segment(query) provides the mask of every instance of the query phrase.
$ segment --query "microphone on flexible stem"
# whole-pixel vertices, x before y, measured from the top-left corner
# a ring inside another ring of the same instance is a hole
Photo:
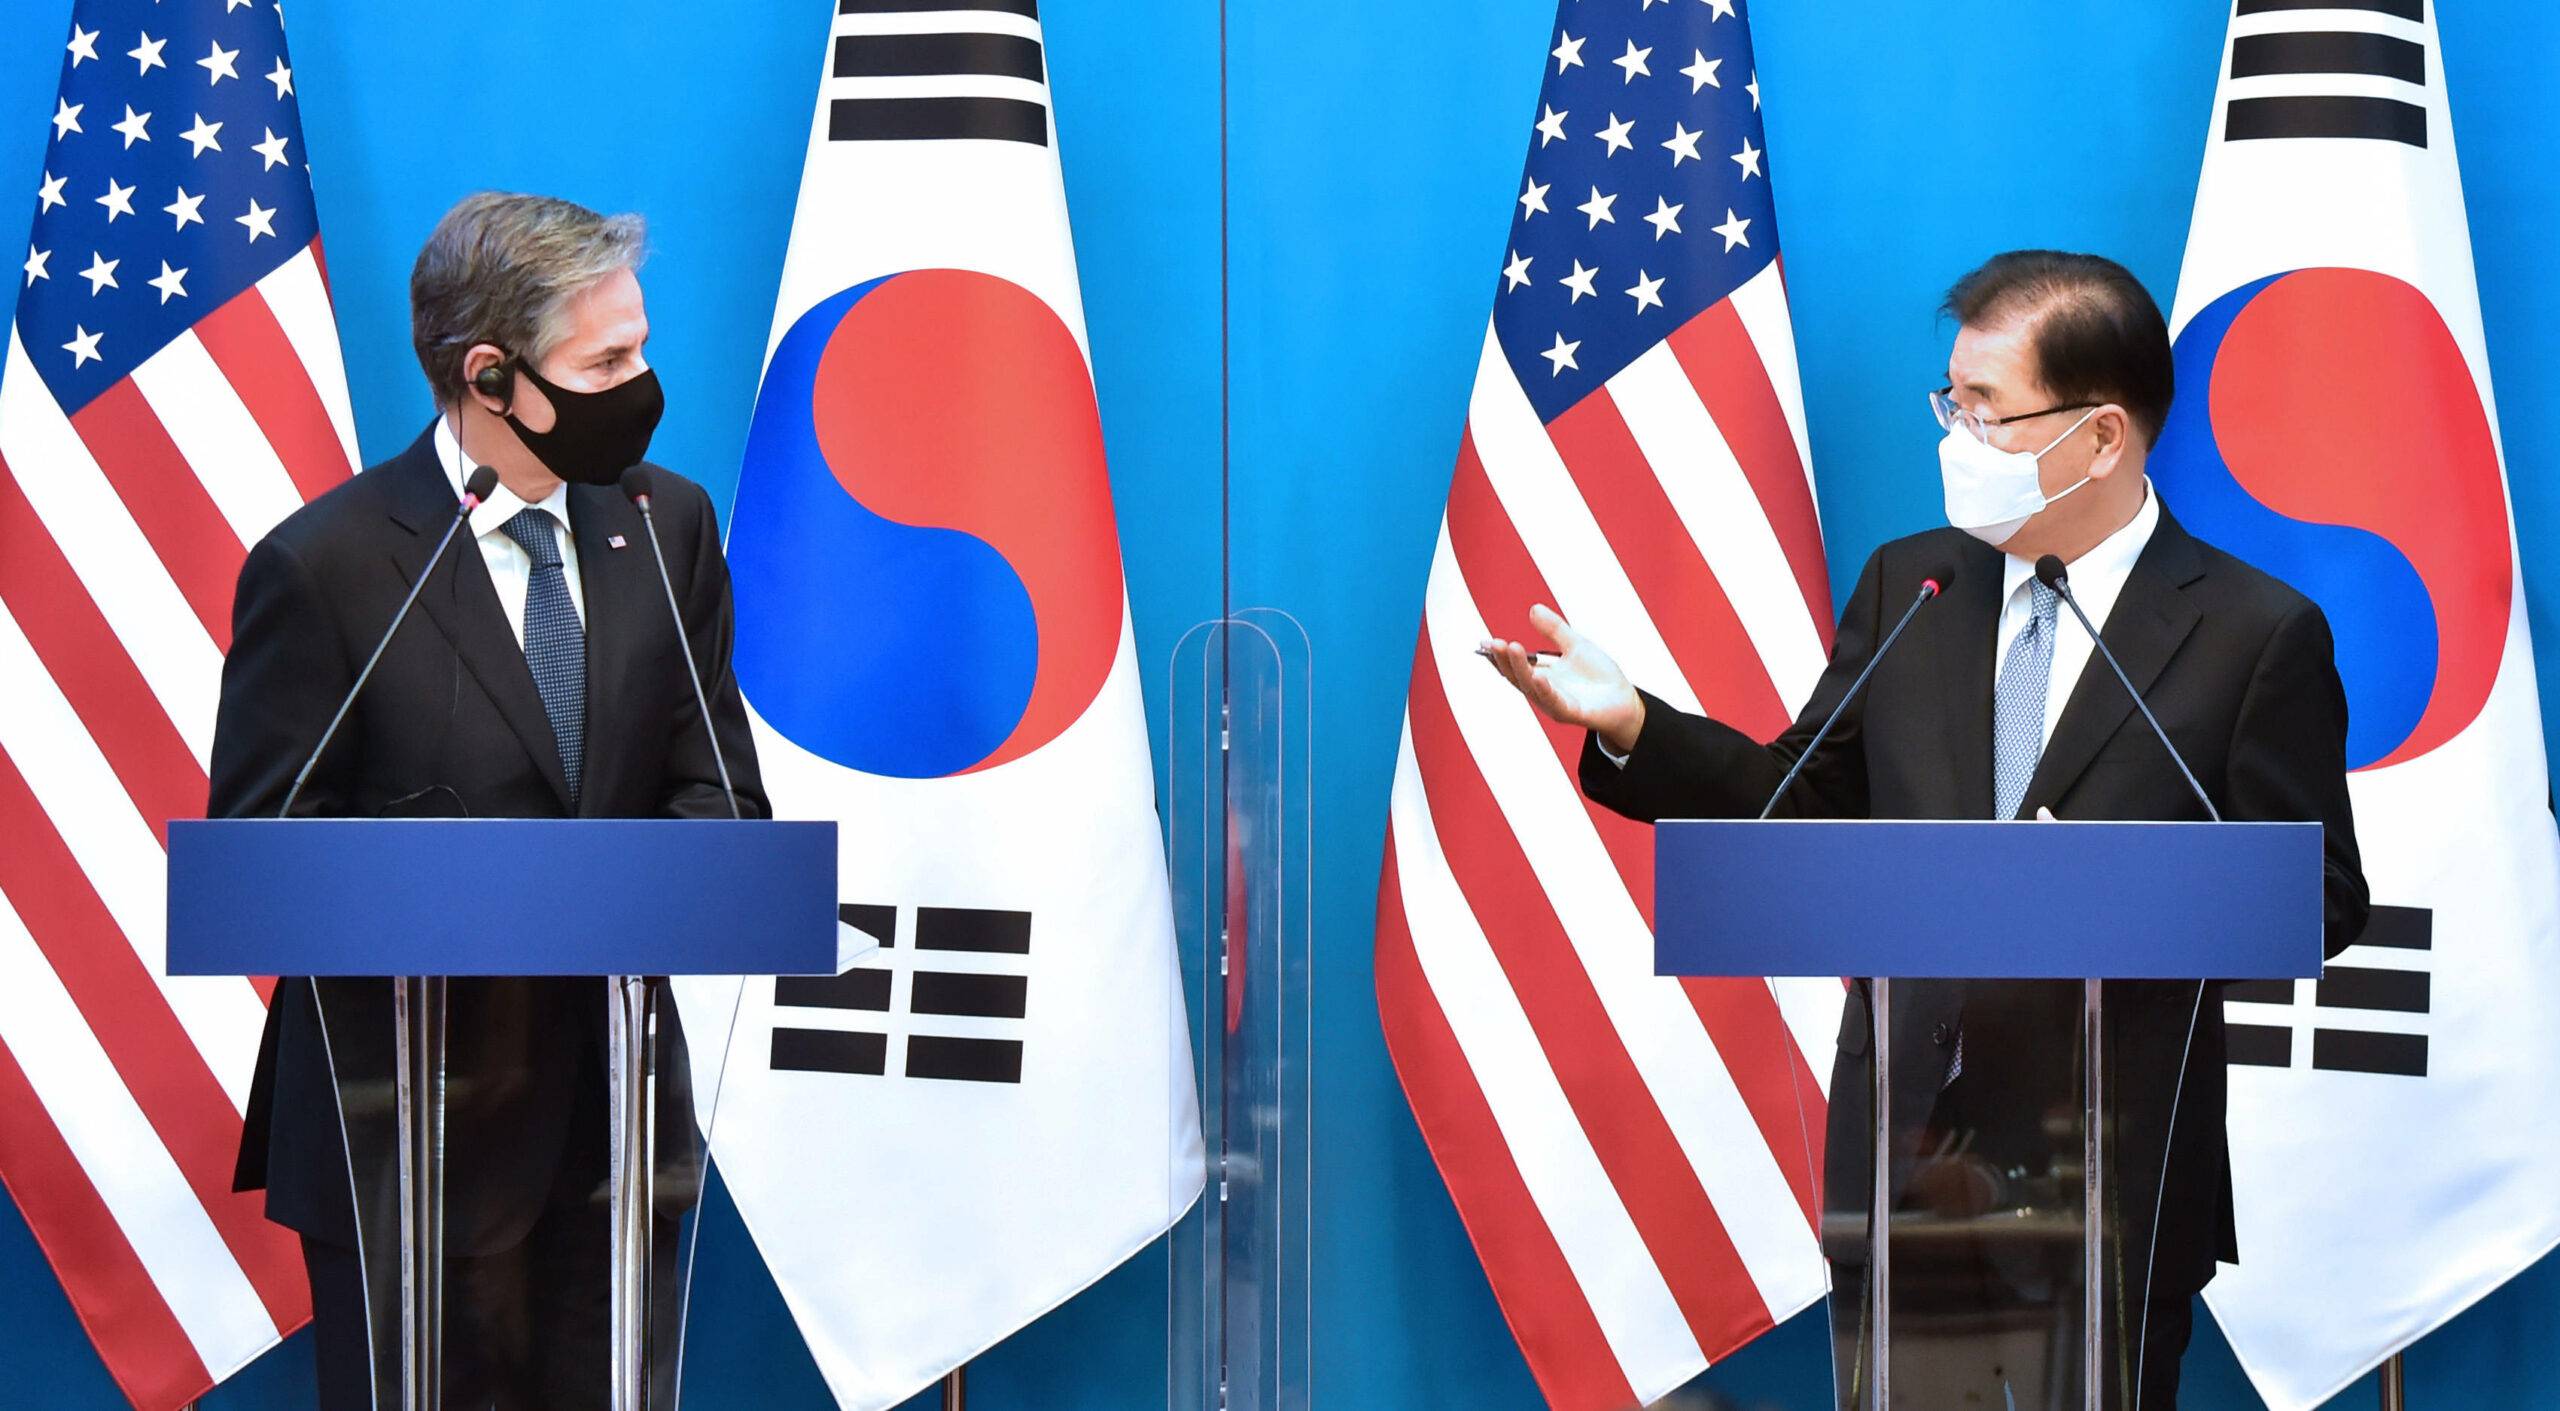
[[[1943,565],[1931,576],[1924,578],[1917,593],[1891,631],[1814,734],[1759,813],[1758,818],[1765,820],[1790,787],[1851,702],[1860,694],[1869,678],[1896,642],[1922,605],[1939,595],[1954,575],[1952,565]]]
[[[2056,593],[2069,607],[2168,753],[2212,821],[2223,821],[2216,807],[2196,779],[2188,765],[2072,593],[2068,585],[2065,565],[2057,555],[2047,554],[2037,560],[2034,571],[2038,581]]]
[[[469,473],[452,519],[325,729],[322,736],[297,773],[275,817],[286,818],[321,757],[463,523],[496,487],[498,476],[494,469],[483,465]]]
[[[734,821],[742,819],[731,777],[699,676],[689,636],[673,591],[652,511],[655,478],[647,466],[635,465],[624,472],[619,485],[641,516],[672,621],[676,629],[691,688],[713,753],[721,787]]]

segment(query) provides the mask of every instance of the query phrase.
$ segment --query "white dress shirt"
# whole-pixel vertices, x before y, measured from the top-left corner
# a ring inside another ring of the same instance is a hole
[[[502,483],[471,513],[469,524],[510,628],[521,650],[532,563],[530,555],[500,528],[528,505]],[[560,547],[567,590],[583,627],[585,620],[581,576],[573,532],[568,521],[567,484],[561,483],[533,507],[551,517]],[[449,421],[439,416],[434,435],[436,454],[459,501],[465,482],[465,460]]]
[[[2160,517],[2157,497],[2146,478],[2144,502],[2134,518],[2068,566],[2067,583],[2095,627],[2103,629],[2133,567],[2152,536]],[[2059,605],[2042,724],[2042,740],[2048,745],[2057,722],[2093,652],[2092,640],[2066,605]],[[2002,606],[1996,625],[1994,679],[2011,646],[2032,619],[2033,561],[2005,555]]]

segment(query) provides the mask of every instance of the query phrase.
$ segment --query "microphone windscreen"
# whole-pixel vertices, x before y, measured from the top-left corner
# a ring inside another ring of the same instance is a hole
[[[497,486],[498,474],[493,468],[484,465],[477,468],[467,477],[464,488],[466,498],[475,502],[484,502]]]
[[[2047,588],[2058,590],[2067,570],[2062,560],[2057,555],[2047,554],[2040,557],[2035,564],[2035,578]]]
[[[648,466],[636,464],[623,472],[619,484],[624,494],[635,503],[654,498],[654,478]]]

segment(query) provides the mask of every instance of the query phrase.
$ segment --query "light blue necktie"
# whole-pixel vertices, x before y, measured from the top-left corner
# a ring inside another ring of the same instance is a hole
[[[533,563],[524,611],[523,649],[556,741],[572,807],[578,802],[582,779],[585,688],[583,629],[568,590],[555,519],[538,509],[526,508],[503,523],[500,530],[525,550]]]
[[[1995,819],[2015,818],[2042,754],[2044,717],[2057,620],[2058,594],[2040,582],[2031,583],[2031,619],[2014,640],[1996,678],[1994,731]]]

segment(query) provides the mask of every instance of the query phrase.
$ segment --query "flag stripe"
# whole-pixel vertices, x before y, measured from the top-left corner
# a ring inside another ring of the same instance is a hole
[[[7,897],[0,897],[0,1035],[85,1175],[115,1217],[200,1359],[221,1366],[237,1347],[264,1346],[278,1334],[259,1297],[124,1085]]]
[[[115,382],[72,418],[72,425],[218,650],[229,648],[231,595],[246,548],[188,467],[187,459],[170,439],[134,379]]]
[[[1554,1411],[1619,1411],[1638,1400],[1519,1170],[1472,1067],[1422,971],[1405,913],[1392,829],[1383,862],[1375,972],[1383,1033],[1403,1089],[1435,1099],[1412,1106],[1505,1316],[1538,1383]]]
[[[200,767],[208,760],[221,671],[221,655],[31,365],[13,329],[5,369],[0,371],[0,459],[15,468],[43,467],[43,474],[18,476],[19,488],[52,533],[84,589],[121,640],[167,716],[176,725]]]
[[[1506,826],[1572,942],[1572,953],[1605,1009],[1602,1024],[1582,1030],[1579,1043],[1620,1046],[1630,1056],[1734,1241],[1762,1303],[1749,1311],[1765,1328],[1769,1310],[1792,1312],[1811,1249],[1809,1233],[1770,1144],[1731,1140],[1765,1108],[1782,1127],[1788,1150],[1803,1147],[1791,1075],[1792,1046],[1773,1022],[1753,1027],[1751,1035],[1715,1035],[1682,986],[1662,983],[1654,973],[1651,932],[1617,888],[1609,862],[1572,805],[1574,787],[1535,758],[1548,751],[1535,736],[1534,712],[1471,656],[1483,628],[1468,608],[1462,573],[1445,540],[1426,594],[1426,642],[1437,670],[1416,675],[1410,728],[1425,735],[1432,719],[1421,704],[1436,683],[1488,787],[1496,827]],[[1506,944],[1515,907],[1473,906],[1475,915],[1506,918],[1490,935],[1498,951]],[[1432,792],[1434,819],[1457,807]],[[1753,983],[1757,1001],[1775,1019],[1764,986]],[[1743,1087],[1761,1089],[1761,1103],[1745,1101]]]
[[[138,367],[130,381],[182,458],[185,480],[198,482],[230,524],[234,572],[246,548],[303,502],[300,492],[229,379],[193,330],[181,334]]]
[[[1706,714],[1760,739],[1771,738],[1788,723],[1788,714],[1719,580],[1683,527],[1645,455],[1633,439],[1609,389],[1604,386],[1549,424],[1550,434],[1582,496]]]
[[[1612,656],[1633,680],[1643,681],[1654,694],[1680,710],[1698,711],[1701,703],[1622,568],[1617,553],[1584,502],[1553,441],[1522,392],[1489,328],[1471,401],[1468,428],[1486,478],[1541,574],[1557,596],[1552,605],[1586,634],[1608,643]]]
[[[55,833],[10,758],[0,753],[0,830],[13,844],[0,852],[0,890],[10,895],[28,932],[95,1034],[102,1050],[257,1291],[270,1317],[278,1327],[291,1327],[310,1312],[293,1233],[266,1221],[259,1199],[231,1191],[241,1126],[202,1058],[155,992],[151,974],[116,932],[115,923]]]
[[[12,1051],[10,1038],[0,1033],[0,1179],[63,1284],[64,1291],[110,1373],[130,1402],[139,1407],[177,1407],[211,1389],[211,1375],[111,1209],[93,1185]],[[14,924],[5,894],[0,894],[0,956],[5,956]]]
[[[81,870],[96,884],[127,945],[158,983],[161,995],[198,1047],[228,1096],[234,1118],[243,1109],[265,1015],[264,1003],[246,980],[223,977],[171,977],[160,973],[166,906],[165,855],[8,610],[0,608],[0,679],[12,684],[0,697],[0,750],[8,751]]]
[[[1805,483],[1805,499],[1815,504],[1817,537],[1819,530],[1819,509],[1810,469],[1812,463],[1798,357],[1793,341],[1792,316],[1787,300],[1782,260],[1773,259],[1769,265],[1734,291],[1729,300],[1764,368],[1796,452],[1799,472]],[[1833,614],[1826,610],[1816,615],[1827,649],[1834,623]]]
[[[343,464],[350,474],[362,464],[343,360],[336,334],[321,245],[317,237],[308,248],[261,281],[257,286],[320,396],[340,444]]]
[[[1829,1054],[1789,1042],[1771,985],[1747,979],[1685,979],[1681,988],[1707,1029],[1808,1220],[1818,1218],[1818,1155]],[[1452,556],[1480,618],[1491,624],[1516,610],[1506,605],[1546,600],[1544,585],[1484,480],[1470,440],[1465,440],[1450,493],[1446,525]],[[1532,712],[1522,713],[1541,727],[1564,772],[1568,790],[1592,824],[1648,934],[1654,913],[1651,828],[1608,811],[1582,796],[1575,785],[1583,733]],[[1828,1044],[1842,993],[1836,982],[1816,981],[1831,997],[1834,1013],[1820,1037]]]
[[[194,331],[230,384],[306,502],[346,479],[351,470],[335,425],[309,373],[260,289],[254,286],[196,323]]]
[[[1477,914],[1504,918],[1487,939],[1584,1133],[1693,1332],[1711,1356],[1769,1325],[1765,1316],[1728,1296],[1737,1282],[1752,1277],[1625,1046],[1610,1039],[1616,1025],[1520,847],[1507,828],[1444,696],[1426,641],[1414,670],[1409,718],[1418,771],[1458,887]]]
[[[206,775],[166,717],[155,708],[150,692],[121,643],[84,593],[53,539],[24,498],[6,462],[0,460],[0,602],[16,618],[139,811],[164,846],[166,819],[202,816],[208,791]]]
[[[1409,729],[1401,740],[1397,784],[1392,797],[1403,909],[1423,976],[1475,1073],[1516,1166],[1586,1296],[1614,1354],[1643,1396],[1660,1392],[1644,1385],[1644,1372],[1673,1360],[1695,1366],[1704,1356],[1570,1108],[1476,917],[1450,872],[1416,766]]]
[[[1828,658],[1828,644],[1797,591],[1788,554],[1757,501],[1758,492],[1692,381],[1666,345],[1657,345],[1633,361],[1608,383],[1608,393],[1684,532],[1695,545],[1745,630],[1786,715],[1790,718],[1819,677]]]
[[[1811,486],[1783,411],[1753,341],[1732,301],[1713,306],[1669,337],[1667,344],[1711,414],[1758,497],[1761,514],[1784,549],[1810,618],[1827,647],[1834,613]]]

